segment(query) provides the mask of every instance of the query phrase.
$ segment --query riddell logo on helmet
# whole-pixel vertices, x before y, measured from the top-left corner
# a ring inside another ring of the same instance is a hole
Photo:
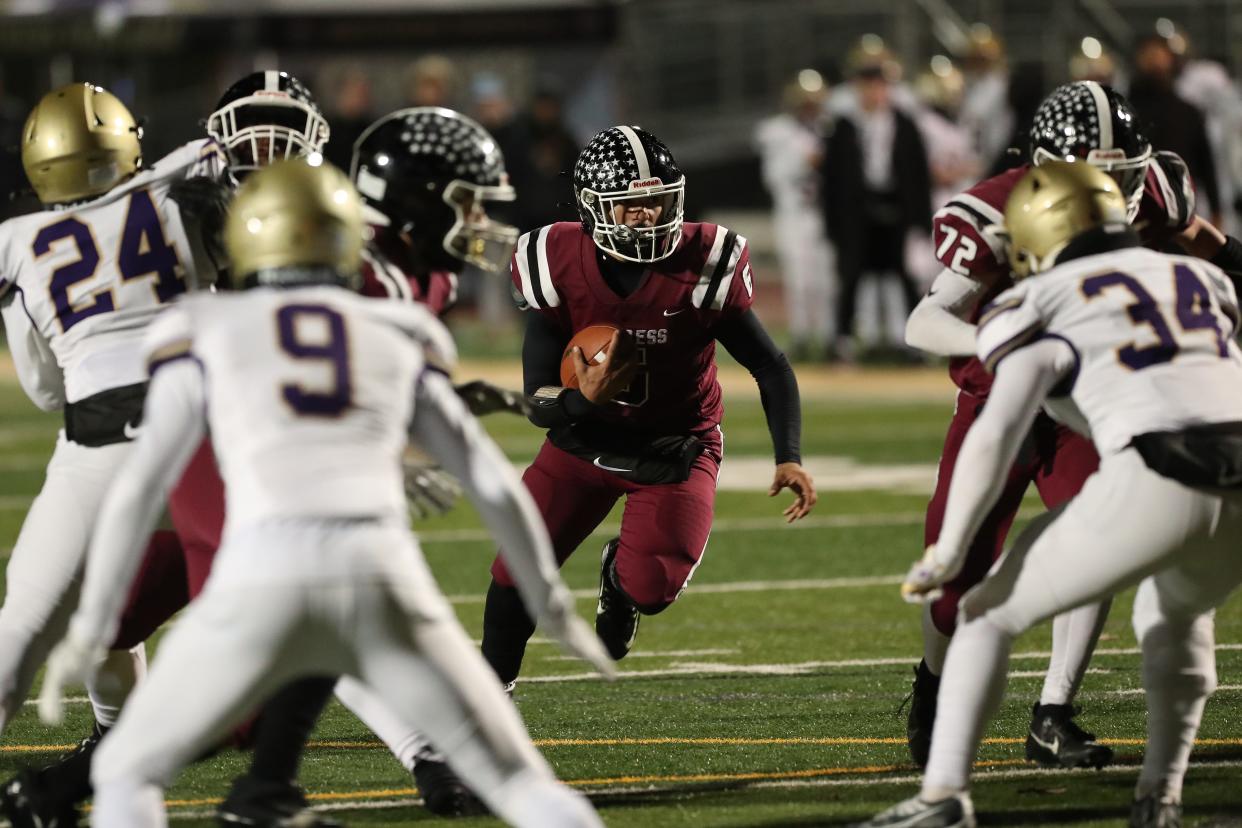
[[[1127,159],[1125,149],[1094,149],[1089,152],[1086,160],[1094,162],[1123,161]]]
[[[644,189],[663,185],[662,179],[658,178],[651,178],[631,181],[629,185],[629,190],[633,190]]]

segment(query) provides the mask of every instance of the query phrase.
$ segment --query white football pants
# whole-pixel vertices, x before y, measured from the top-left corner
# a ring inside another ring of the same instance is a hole
[[[1099,471],[1088,479],[1081,492],[1065,506],[1032,521],[981,584],[962,597],[961,621],[950,646],[938,698],[938,713],[923,790],[928,799],[968,787],[969,771],[985,726],[1002,701],[1013,640],[1036,623],[1077,606],[1100,600],[1142,579],[1134,610],[1134,626],[1143,650],[1149,738],[1138,789],[1140,796],[1160,787],[1177,797],[1206,699],[1216,686],[1212,612],[1242,581],[1242,493],[1219,496],[1188,488],[1149,470],[1134,449],[1103,457]]]
[[[37,673],[52,648],[59,642],[77,605],[86,550],[104,496],[116,472],[130,451],[129,443],[90,448],[68,441],[61,431],[47,469],[44,485],[26,514],[8,565],[5,599],[0,611],[0,733],[21,709]],[[88,688],[101,725],[110,726],[115,720],[117,709],[141,674],[144,665],[137,647],[134,652],[111,654]]]
[[[785,294],[786,311],[790,334],[795,343],[812,343],[819,345],[830,342],[835,334],[835,304],[837,292],[834,253],[826,237],[822,212],[814,209],[780,209],[773,213],[773,226],[777,253]]]
[[[517,713],[440,592],[411,534],[396,522],[287,519],[228,529],[206,587],[161,645],[146,681],[140,684],[95,755],[91,774],[96,794],[91,824],[108,828],[143,828],[167,825],[161,791],[183,769],[286,682],[308,675],[339,674],[354,676],[374,690],[393,713],[434,739],[454,770],[498,817],[515,826],[570,828],[603,826],[587,800],[560,783],[531,742]]]

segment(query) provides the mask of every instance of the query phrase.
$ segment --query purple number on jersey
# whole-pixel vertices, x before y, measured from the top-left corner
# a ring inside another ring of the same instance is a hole
[[[154,289],[158,302],[163,303],[185,291],[185,284],[179,273],[179,260],[174,246],[167,242],[159,215],[148,190],[140,188],[131,194],[117,256],[117,268],[123,280],[139,279],[156,273]],[[74,217],[68,217],[39,230],[32,245],[36,259],[47,254],[54,243],[71,238],[78,249],[78,260],[54,269],[48,288],[63,333],[79,322],[94,315],[115,311],[116,305],[111,288],[103,289],[92,295],[90,304],[79,307],[69,298],[70,287],[94,276],[101,262],[100,252],[89,225]]]
[[[281,307],[277,313],[279,344],[284,351],[296,359],[323,360],[331,364],[333,372],[333,383],[330,390],[308,390],[299,384],[289,383],[281,386],[282,396],[295,412],[302,416],[336,417],[350,406],[352,390],[349,369],[349,353],[344,318],[337,312],[326,306],[313,304],[292,304]],[[300,324],[313,319],[321,319],[326,329],[326,339],[307,343],[300,333]]]

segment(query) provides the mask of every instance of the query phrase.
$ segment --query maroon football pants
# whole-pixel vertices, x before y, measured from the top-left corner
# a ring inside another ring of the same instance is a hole
[[[210,441],[205,439],[196,452],[179,481],[170,494],[169,512],[175,532],[156,532],[149,543],[143,563],[131,590],[114,648],[127,649],[146,640],[164,623],[202,591],[221,538],[224,519],[224,486],[217,469]]]
[[[621,496],[626,497],[615,564],[618,586],[646,615],[658,612],[674,602],[689,581],[705,550],[712,522],[720,454],[719,444],[714,442],[694,462],[688,479],[678,484],[635,484],[545,442],[534,462],[522,477],[546,524],[559,566],[601,523]],[[501,586],[514,587],[513,579],[499,556],[492,565],[492,576]]]
[[[1088,477],[1097,470],[1099,459],[1091,442],[1040,413],[1002,487],[999,499],[987,516],[969,548],[964,566],[958,576],[944,585],[942,597],[931,605],[933,624],[942,634],[951,636],[955,630],[958,604],[962,595],[982,580],[1003,551],[1006,538],[1016,516],[1027,488],[1034,483],[1045,506],[1052,510],[1074,497]],[[936,486],[926,514],[924,542],[929,545],[937,540],[942,526],[951,479],[962,444],[970,427],[982,411],[986,399],[959,391],[955,411],[949,427],[939,465]]]

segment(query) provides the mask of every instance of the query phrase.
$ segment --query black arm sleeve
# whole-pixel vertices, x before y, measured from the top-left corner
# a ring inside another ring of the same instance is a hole
[[[529,419],[534,425],[545,429],[572,423],[592,413],[597,407],[583,396],[577,389],[569,389],[553,400],[537,396],[535,392],[544,387],[557,387],[561,385],[559,370],[562,355],[567,342],[562,332],[538,312],[527,312],[522,354],[524,389],[530,407]]]
[[[774,343],[752,310],[748,310],[743,316],[720,325],[716,330],[716,338],[737,361],[747,368],[757,382],[769,430],[773,443],[776,463],[795,462],[800,464],[801,415],[799,391],[795,375],[786,357]]]
[[[1242,295],[1242,242],[1231,236],[1226,236],[1226,242],[1217,253],[1208,261],[1223,270],[1234,284],[1236,290]]]

